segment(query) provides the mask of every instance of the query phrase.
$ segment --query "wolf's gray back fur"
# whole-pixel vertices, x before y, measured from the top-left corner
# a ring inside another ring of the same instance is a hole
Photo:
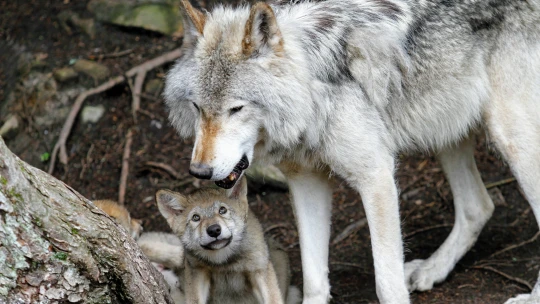
[[[490,96],[486,70],[492,52],[498,48],[497,37],[510,26],[524,35],[523,39],[539,39],[538,10],[531,10],[531,1],[492,0],[488,1],[420,1],[413,6],[406,1],[376,0],[368,1],[338,0],[317,2],[298,1],[295,5],[281,4],[274,7],[292,64],[289,72],[303,79],[293,81],[284,74],[282,81],[262,78],[275,77],[254,71],[241,70],[241,66],[235,66],[217,52],[209,66],[223,65],[221,76],[215,68],[211,80],[198,82],[207,72],[201,75],[191,47],[168,74],[165,99],[170,109],[171,122],[185,138],[193,136],[197,117],[186,101],[199,99],[204,94],[208,103],[219,102],[218,92],[207,94],[211,82],[237,83],[252,84],[243,87],[256,87],[257,91],[233,92],[247,99],[262,102],[269,115],[265,117],[265,130],[276,145],[288,147],[304,140],[316,148],[321,134],[327,126],[326,122],[335,119],[333,108],[340,100],[328,97],[351,86],[352,98],[354,103],[375,104],[392,138],[393,149],[437,149],[455,141],[467,134],[468,129],[479,122],[481,109]],[[235,24],[234,19],[247,19],[248,7],[233,9],[219,7],[209,15],[214,19],[226,24]],[[448,124],[443,120],[436,122],[426,121],[425,117],[440,117],[441,113],[454,121],[464,121],[464,124]],[[228,28],[223,28],[223,40],[227,40]],[[196,83],[206,83],[208,87],[198,87]],[[447,136],[439,136],[442,130]],[[296,96],[291,97],[292,90]]]

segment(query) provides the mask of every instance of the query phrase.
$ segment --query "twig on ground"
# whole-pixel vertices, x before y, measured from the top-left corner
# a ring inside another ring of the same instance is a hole
[[[138,72],[136,76],[132,93],[132,114],[135,121],[136,123],[137,119],[136,116],[140,106],[142,88],[147,72],[148,71],[142,70]]]
[[[149,162],[145,162],[145,165],[148,166],[157,168],[161,169],[165,171],[169,174],[176,179],[181,179],[185,177],[185,176],[179,173],[171,166],[164,163],[148,161]]]
[[[110,58],[116,58],[131,54],[133,51],[133,49],[127,49],[127,50],[116,52],[113,53],[100,55],[98,56],[101,61],[101,59]]]
[[[363,218],[359,220],[354,222],[346,227],[340,234],[335,237],[331,244],[333,246],[337,244],[345,239],[354,233],[361,229],[367,225],[367,218]]]
[[[488,189],[499,186],[514,182],[515,181],[516,181],[515,177],[511,177],[511,178],[504,179],[496,182],[485,184],[486,189]]]
[[[531,210],[531,209],[530,205],[526,210],[521,213],[514,221],[506,225],[494,225],[494,227],[505,227],[503,228],[509,227],[513,227],[519,223],[521,219],[527,217]]]
[[[140,93],[139,95],[140,97],[154,101],[160,101],[160,99],[151,95],[146,94],[144,93]],[[140,108],[137,110],[140,111]]]
[[[139,110],[138,108],[138,112],[144,115],[149,117],[151,119],[156,119],[156,115],[150,112],[140,108]]]
[[[454,225],[452,224],[442,224],[438,225],[435,225],[419,229],[404,235],[404,238],[408,238],[417,234],[420,233],[435,229],[451,227]]]
[[[530,283],[520,278],[515,277],[508,275],[508,274],[489,266],[473,266],[470,268],[476,269],[487,270],[493,272],[502,276],[512,281],[528,287],[531,292],[533,288],[533,287]]]
[[[288,228],[291,226],[287,223],[280,223],[272,225],[271,225],[264,230],[264,234],[265,234],[272,230],[279,228]]]
[[[127,180],[129,172],[129,161],[130,155],[133,136],[133,132],[130,128],[127,133],[124,148],[122,161],[122,165],[120,181],[119,189],[118,204],[123,205],[125,201],[125,197],[127,184]]]
[[[51,157],[51,161],[48,172],[50,175],[54,171],[57,155],[60,151],[60,162],[66,165],[68,162],[66,143],[72,129],[75,120],[86,98],[93,95],[103,92],[123,82],[128,78],[132,77],[138,74],[142,71],[146,72],[173,60],[177,59],[182,53],[180,48],[179,48],[150,60],[129,70],[123,75],[117,76],[94,88],[81,93],[76,99],[66,120],[61,131],[59,138],[53,149]]]
[[[365,267],[359,264],[347,262],[334,261],[329,263],[332,265],[341,266],[357,268],[358,268],[364,271],[362,271],[358,272],[364,274],[372,275],[374,274],[370,272],[365,270]]]
[[[82,179],[86,169],[88,165],[91,161],[91,157],[90,157],[92,152],[94,148],[94,144],[91,144],[91,145],[87,153],[86,158],[87,159],[83,160],[83,164],[79,177],[79,179]]]
[[[540,237],[540,231],[538,231],[533,237],[527,240],[520,243],[509,246],[490,255],[489,258],[496,256],[508,251],[515,249],[533,242]]]
[[[106,54],[94,55],[90,55],[87,57],[91,60],[95,60],[100,61],[103,59],[110,58],[116,58],[131,54],[135,50],[131,49],[127,49],[127,50],[120,51],[116,51],[112,53]]]

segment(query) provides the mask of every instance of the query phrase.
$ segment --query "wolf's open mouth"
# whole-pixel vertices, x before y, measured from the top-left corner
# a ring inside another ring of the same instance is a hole
[[[218,240],[212,242],[208,244],[201,246],[204,248],[208,250],[218,250],[226,247],[231,243],[232,239],[232,237],[230,237],[230,238]]]
[[[246,156],[245,154],[241,159],[236,165],[233,170],[225,179],[217,181],[214,183],[218,186],[225,189],[229,189],[233,187],[241,176],[243,171],[247,169],[249,166],[249,161]]]

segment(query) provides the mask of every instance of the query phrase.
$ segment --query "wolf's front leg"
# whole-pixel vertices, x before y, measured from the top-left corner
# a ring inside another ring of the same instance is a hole
[[[210,276],[208,272],[202,269],[190,267],[186,261],[186,265],[184,273],[185,279],[185,292],[186,304],[206,304],[208,300],[209,296],[210,286]]]
[[[398,195],[396,185],[393,176],[393,169],[384,169],[380,170],[374,170],[373,174],[365,175],[359,180],[353,181],[353,186],[356,186],[361,195],[370,231],[375,273],[377,295],[381,303],[409,303],[409,295],[405,284],[403,247],[400,223]]]
[[[335,149],[340,154],[332,158],[336,161],[332,165],[332,169],[346,179],[352,187],[358,190],[361,196],[369,226],[374,264],[376,284],[376,290],[380,303],[386,304],[409,303],[409,295],[405,284],[403,247],[400,223],[399,206],[397,189],[394,177],[394,159],[390,152],[386,152],[384,146],[379,147],[372,141],[369,148],[374,150],[359,151],[355,154],[348,151]]]
[[[266,270],[250,273],[250,282],[253,287],[254,291],[259,303],[264,304],[283,304],[283,300],[281,291],[280,291],[275,271],[271,263],[270,262]]]
[[[282,166],[282,169],[287,176],[289,181],[290,190],[293,198],[293,207],[299,232],[301,254],[304,285],[304,304],[323,304],[328,303],[330,296],[330,287],[328,279],[328,255],[330,231],[331,205],[332,192],[329,186],[328,176],[320,173],[306,172],[299,172],[295,170],[287,170],[287,168]]]

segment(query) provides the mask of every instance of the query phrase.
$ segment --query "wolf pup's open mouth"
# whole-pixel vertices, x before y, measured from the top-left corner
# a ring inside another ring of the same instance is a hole
[[[208,250],[218,250],[226,247],[231,243],[232,239],[232,237],[225,239],[217,240],[205,245],[202,245],[202,247]]]
[[[247,169],[249,166],[249,161],[246,155],[244,155],[241,159],[236,165],[231,173],[224,179],[215,182],[216,185],[220,187],[225,189],[229,189],[233,187],[234,186],[241,176],[243,171]]]

